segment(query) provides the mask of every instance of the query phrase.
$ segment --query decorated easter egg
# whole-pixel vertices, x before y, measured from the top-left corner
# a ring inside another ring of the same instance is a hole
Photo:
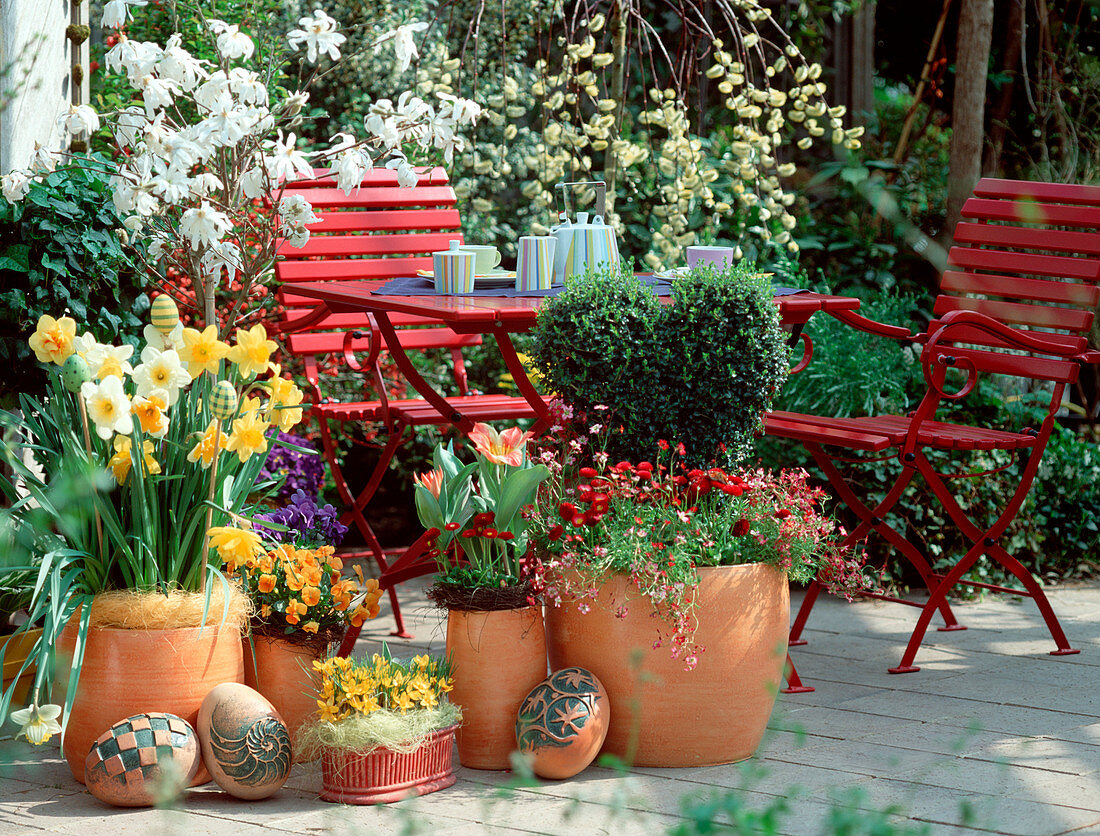
[[[150,310],[150,321],[156,330],[165,335],[169,334],[179,322],[179,313],[176,303],[168,295],[162,294],[153,299]]]
[[[210,396],[209,406],[212,415],[220,420],[224,420],[232,416],[237,409],[238,401],[238,395],[231,382],[227,380],[220,380],[215,385]]]
[[[96,798],[111,805],[125,807],[153,806],[157,801],[171,799],[189,785],[201,765],[199,745],[194,729],[183,718],[167,713],[145,713],[132,716],[115,724],[94,742],[85,760],[85,782],[88,789]]]
[[[71,354],[61,366],[61,376],[64,387],[69,391],[75,393],[79,391],[83,383],[91,378],[90,370],[84,358],[77,354]]]
[[[608,696],[603,686],[594,674],[582,668],[570,667],[554,673],[530,691],[520,707],[516,725],[516,737],[519,750],[530,758],[533,771],[542,778],[557,779],[572,777],[586,768],[598,753],[606,737],[610,715]]]
[[[264,696],[248,686],[237,683],[224,683],[217,686],[205,697],[198,715],[197,726],[203,759],[215,782],[228,793],[241,799],[258,799],[270,796],[283,786],[289,776],[292,760],[291,742],[287,727],[278,712]]]

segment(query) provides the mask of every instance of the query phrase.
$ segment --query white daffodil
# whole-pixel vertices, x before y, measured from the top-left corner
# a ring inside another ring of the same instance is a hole
[[[132,374],[133,370],[129,360],[134,350],[133,346],[126,344],[119,346],[97,343],[87,350],[84,357],[92,377],[96,379],[103,379],[112,375],[119,377]]]
[[[203,66],[205,62],[192,56],[188,51],[182,48],[182,36],[178,33],[174,33],[167,42],[162,56],[157,65],[157,72],[161,77],[173,80],[185,91],[192,91],[201,79],[205,79],[208,75]]]
[[[292,50],[297,50],[301,43],[305,42],[307,49],[307,62],[316,63],[320,54],[327,54],[334,61],[340,58],[339,46],[346,40],[345,36],[336,31],[337,25],[336,21],[319,8],[316,8],[312,17],[306,16],[299,19],[300,29],[291,30],[287,35],[288,43]]]
[[[394,49],[398,64],[398,71],[403,72],[409,67],[413,59],[419,58],[417,47],[414,41],[414,33],[423,31],[428,28],[428,24],[424,22],[416,22],[399,26],[393,33]]]
[[[104,378],[101,382],[86,381],[81,388],[81,393],[86,402],[88,414],[94,423],[97,435],[104,440],[110,439],[115,432],[128,436],[132,431],[131,404],[123,389],[123,382],[121,378],[112,375]]]
[[[104,29],[120,28],[132,17],[129,10],[131,6],[139,7],[147,5],[147,0],[109,0],[104,5],[101,24]]]
[[[217,210],[207,201],[203,201],[200,207],[188,209],[183,215],[180,222],[180,232],[189,239],[190,245],[193,250],[200,250],[216,244],[232,227],[229,217],[224,213]]]
[[[141,353],[142,363],[135,368],[133,375],[138,395],[148,397],[156,390],[163,390],[167,392],[169,405],[174,405],[178,399],[181,388],[191,383],[191,376],[182,363],[178,353],[175,349],[159,350],[149,345]]]
[[[240,31],[238,25],[229,25],[222,23],[222,28],[216,39],[216,47],[225,58],[232,60],[240,59],[249,60],[254,52],[255,47],[251,37]],[[210,21],[213,23],[221,21]]]
[[[244,196],[249,199],[255,199],[261,197],[266,191],[266,187],[264,170],[258,166],[250,169],[241,176],[240,183],[240,187]]]
[[[59,132],[63,134],[79,134],[97,131],[100,126],[100,117],[90,105],[71,105],[67,111],[62,112],[57,123]]]
[[[19,202],[28,192],[32,179],[26,171],[13,171],[0,177],[0,189],[5,200],[13,204]]]
[[[53,734],[61,733],[61,727],[57,721],[62,712],[61,706],[50,704],[40,706],[33,704],[25,708],[11,713],[10,717],[12,721],[21,727],[20,731],[16,736],[25,736],[28,741],[35,745],[41,745],[49,741]]]
[[[296,149],[296,135],[292,132],[286,135],[285,140],[281,129],[277,140],[267,142],[266,145],[274,151],[271,156],[264,156],[268,174],[272,180],[306,178],[313,177],[313,171],[308,159],[308,155]]]
[[[159,351],[174,350],[178,353],[184,346],[183,332],[184,328],[183,322],[179,322],[168,335],[164,335],[151,324],[145,326],[143,330],[143,336],[148,347],[154,348]]]
[[[86,331],[81,335],[73,339],[73,349],[74,353],[86,359],[89,352],[93,351],[99,345],[93,334]]]

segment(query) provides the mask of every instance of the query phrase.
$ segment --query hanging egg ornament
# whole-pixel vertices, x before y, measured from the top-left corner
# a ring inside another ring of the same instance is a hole
[[[179,322],[179,312],[176,304],[168,295],[162,294],[153,299],[150,311],[150,320],[155,329],[163,335],[169,335]]]
[[[73,393],[79,392],[83,383],[91,379],[90,370],[84,358],[77,354],[71,354],[63,364],[60,372],[63,385],[69,391]]]
[[[210,395],[209,404],[211,415],[220,420],[226,420],[234,414],[238,405],[238,395],[233,385],[227,380],[220,380],[215,385]]]

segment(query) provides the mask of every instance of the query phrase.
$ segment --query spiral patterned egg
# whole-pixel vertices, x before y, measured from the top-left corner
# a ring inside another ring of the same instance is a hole
[[[179,314],[177,305],[169,296],[162,294],[153,300],[150,311],[150,320],[155,329],[166,336],[175,328],[179,321]]]
[[[197,729],[204,762],[216,783],[229,794],[242,799],[260,799],[272,795],[287,781],[291,766],[291,743],[287,728],[281,717],[268,700],[255,690],[239,683],[224,683],[215,687],[204,700],[198,716]]]

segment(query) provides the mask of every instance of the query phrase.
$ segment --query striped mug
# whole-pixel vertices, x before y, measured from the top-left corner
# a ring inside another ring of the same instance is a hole
[[[449,250],[433,252],[433,267],[435,292],[439,294],[470,294],[474,292],[475,265],[475,254],[460,249],[459,241],[451,240]]]
[[[517,291],[546,290],[551,287],[554,275],[554,259],[557,242],[553,236],[524,236],[519,239],[519,246],[515,287]]]

